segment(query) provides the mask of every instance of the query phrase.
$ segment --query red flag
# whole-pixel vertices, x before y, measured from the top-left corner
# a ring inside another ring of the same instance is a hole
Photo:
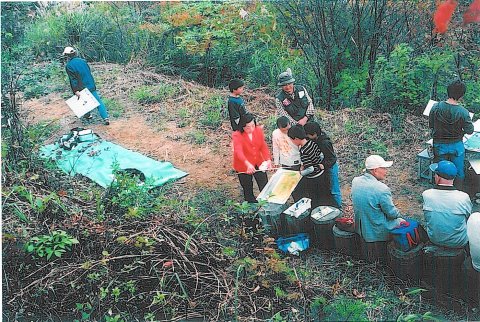
[[[463,20],[464,24],[466,24],[476,22],[480,22],[480,0],[474,0],[466,11],[463,16]]]
[[[435,13],[434,14],[433,18],[435,26],[434,32],[442,33],[446,32],[452,16],[454,12],[457,5],[457,1],[453,0],[448,0],[439,4]]]

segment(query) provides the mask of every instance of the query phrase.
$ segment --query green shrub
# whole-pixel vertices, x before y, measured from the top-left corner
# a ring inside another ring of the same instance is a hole
[[[326,315],[325,321],[368,321],[366,314],[367,306],[363,301],[357,300],[342,297],[336,299],[324,307],[324,312]]]
[[[156,103],[160,101],[161,100],[155,92],[153,87],[149,86],[141,86],[133,91],[132,96],[132,98],[141,104],[147,104]]]
[[[195,144],[200,145],[204,144],[207,140],[207,138],[204,132],[200,130],[195,130],[188,133],[187,134],[187,138],[190,142]]]
[[[47,235],[42,235],[37,237],[33,237],[29,240],[25,246],[26,253],[32,253],[41,258],[45,256],[48,261],[53,257],[60,258],[66,251],[70,251],[72,245],[80,243],[77,239],[69,235],[63,230],[54,230],[51,234]]]
[[[110,115],[117,118],[122,116],[124,114],[125,110],[124,106],[117,100],[116,99],[106,98],[102,98],[103,101],[108,110]]]
[[[220,127],[223,121],[222,110],[222,106],[224,103],[224,98],[218,95],[214,95],[207,100],[201,108],[202,114],[199,121],[201,125],[207,128],[214,129]]]

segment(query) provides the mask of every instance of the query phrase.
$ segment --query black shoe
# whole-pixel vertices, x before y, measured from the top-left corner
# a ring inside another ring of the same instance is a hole
[[[104,119],[104,125],[110,125],[109,118],[105,118],[107,119]]]
[[[90,120],[94,118],[93,117],[90,112],[89,112],[85,114],[84,117],[86,120]]]

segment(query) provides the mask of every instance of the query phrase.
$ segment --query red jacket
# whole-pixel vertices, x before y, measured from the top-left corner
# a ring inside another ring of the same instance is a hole
[[[265,140],[262,128],[257,126],[252,134],[252,141],[248,136],[248,134],[244,132],[236,131],[232,134],[234,155],[233,160],[233,169],[238,172],[243,172],[247,171],[247,167],[244,162],[247,160],[253,165],[259,167],[263,161],[271,160],[270,152]]]

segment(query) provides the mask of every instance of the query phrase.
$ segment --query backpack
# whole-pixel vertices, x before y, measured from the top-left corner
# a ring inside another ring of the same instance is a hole
[[[392,235],[395,247],[396,248],[405,252],[409,251],[421,243],[421,240],[419,230],[419,226],[418,222],[412,219],[408,219],[402,222],[396,227],[391,230],[390,233]]]

